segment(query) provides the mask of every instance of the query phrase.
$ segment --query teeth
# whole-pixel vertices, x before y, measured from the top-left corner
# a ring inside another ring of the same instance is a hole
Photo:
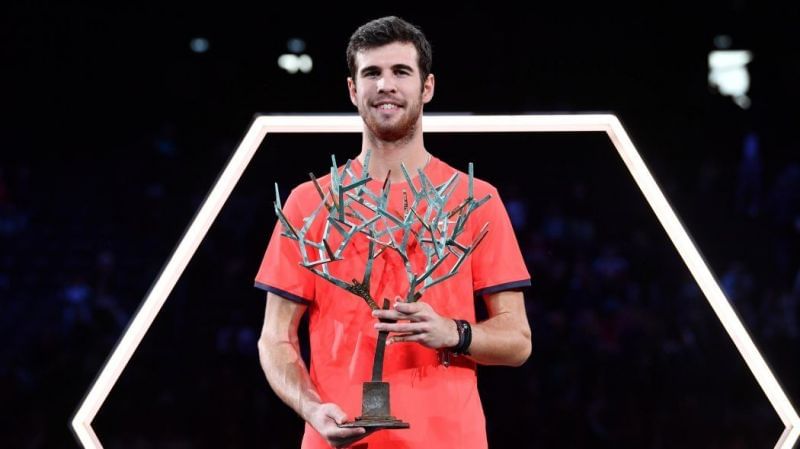
[[[397,106],[393,104],[384,104],[379,106],[380,109],[393,109],[397,108]]]

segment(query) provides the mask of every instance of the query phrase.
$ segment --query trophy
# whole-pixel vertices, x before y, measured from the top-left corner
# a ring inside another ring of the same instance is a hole
[[[403,210],[401,216],[389,211],[390,171],[387,175],[380,192],[373,192],[365,186],[372,180],[368,173],[370,154],[368,150],[360,177],[353,173],[349,159],[340,172],[334,155],[330,175],[330,184],[324,188],[312,172],[309,175],[320,197],[320,203],[298,228],[292,225],[283,213],[277,183],[275,187],[275,210],[283,229],[282,236],[297,241],[302,258],[301,266],[341,288],[363,299],[372,311],[380,308],[370,292],[373,261],[385,251],[394,251],[402,258],[409,283],[408,292],[397,292],[408,302],[416,302],[427,289],[454,276],[464,261],[476,248],[488,232],[488,223],[484,224],[471,243],[463,244],[458,241],[472,212],[490,199],[490,194],[479,200],[473,198],[473,164],[469,164],[467,197],[448,211],[446,207],[457,185],[460,174],[456,173],[441,185],[434,185],[422,170],[418,170],[418,187],[415,186],[405,166],[400,165],[408,187],[403,192]],[[369,430],[409,428],[409,424],[391,415],[389,383],[382,381],[387,331],[379,331],[371,379],[363,383],[362,398],[362,415],[340,427],[363,427]],[[363,277],[349,282],[332,275],[328,265],[343,260],[344,251],[357,238],[367,238],[368,244]],[[409,243],[413,238],[418,243],[416,251],[423,251],[424,267],[415,272],[409,257]],[[312,224],[319,219],[324,220],[321,233],[309,235]],[[456,261],[446,273],[437,271],[448,258]],[[331,245],[331,235],[337,233],[341,241],[334,249]],[[390,300],[383,298],[382,309],[388,309]]]

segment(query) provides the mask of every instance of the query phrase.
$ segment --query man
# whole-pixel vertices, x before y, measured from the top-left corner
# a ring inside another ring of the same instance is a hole
[[[341,447],[357,442],[359,448],[486,448],[485,420],[477,391],[476,364],[520,366],[531,353],[531,334],[520,289],[531,284],[505,209],[493,186],[475,179],[475,199],[492,194],[492,198],[471,214],[464,240],[471,242],[485,222],[490,224],[486,238],[452,278],[427,290],[417,303],[396,300],[390,309],[371,312],[362,300],[299,266],[301,260],[296,242],[280,236],[281,226],[277,225],[256,278],[256,286],[268,291],[264,323],[259,345],[261,363],[269,383],[278,396],[307,422],[302,448]],[[352,35],[347,51],[350,76],[347,81],[350,98],[364,122],[361,152],[353,164],[353,170],[361,171],[369,149],[370,190],[380,191],[383,179],[391,177],[390,207],[402,208],[402,192],[407,186],[400,167],[403,162],[411,174],[421,168],[435,185],[445,181],[456,171],[427,151],[423,143],[422,108],[434,95],[430,44],[418,28],[396,17],[385,17],[365,24]],[[378,329],[391,332],[385,356],[384,379],[391,384],[391,413],[410,424],[410,429],[368,432],[363,428],[338,427],[359,414],[362,382],[369,380]],[[371,296],[379,300],[397,297],[409,289],[402,261],[394,252],[386,251],[374,261]],[[310,181],[293,190],[282,211],[293,225],[301,223],[321,201]],[[297,331],[299,320],[308,309],[312,367],[309,373],[300,355]],[[354,241],[353,254],[345,253],[344,260],[329,265],[345,279],[357,278],[358,251],[362,251]],[[474,295],[484,296],[489,319],[475,324]],[[471,343],[466,347],[457,325],[456,318],[471,323]],[[451,199],[456,205],[467,196],[466,175],[462,173],[460,185]],[[460,354],[444,363],[455,347]],[[319,180],[324,185],[331,182],[328,176]],[[381,322],[377,319],[397,320],[393,323]]]

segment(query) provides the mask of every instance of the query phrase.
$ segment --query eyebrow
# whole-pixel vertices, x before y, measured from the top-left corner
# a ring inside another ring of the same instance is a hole
[[[413,73],[414,71],[413,67],[405,64],[395,64],[391,66],[391,70],[399,70],[401,69],[409,71]],[[380,71],[380,67],[376,65],[372,65],[362,68],[359,72],[362,76],[367,73],[371,71]]]

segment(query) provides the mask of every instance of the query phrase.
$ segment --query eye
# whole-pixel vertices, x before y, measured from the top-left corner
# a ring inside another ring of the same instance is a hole
[[[370,71],[365,71],[363,74],[364,77],[369,78],[374,78],[378,76],[379,76],[379,72],[375,70],[368,70]]]

